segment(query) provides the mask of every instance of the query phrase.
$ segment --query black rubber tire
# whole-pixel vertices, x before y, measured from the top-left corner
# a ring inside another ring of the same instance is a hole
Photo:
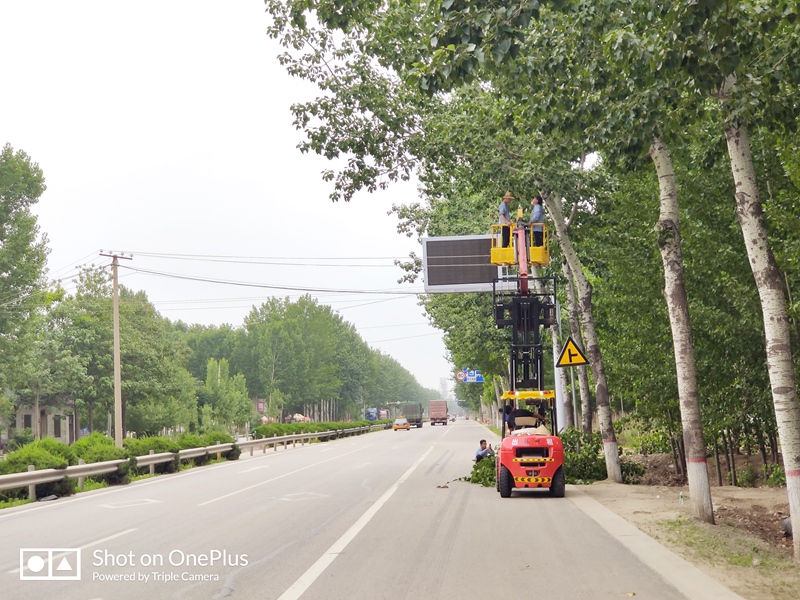
[[[549,490],[551,495],[554,497],[563,498],[565,495],[565,478],[563,468],[563,466],[560,466],[555,473]]]
[[[499,490],[501,498],[509,498],[511,495],[513,487],[513,479],[511,473],[505,466],[500,466],[500,476],[498,482]]]

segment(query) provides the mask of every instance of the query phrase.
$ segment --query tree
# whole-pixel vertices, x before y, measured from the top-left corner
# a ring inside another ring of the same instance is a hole
[[[26,367],[17,359],[25,347],[24,339],[35,326],[33,318],[45,303],[44,282],[47,237],[40,233],[36,218],[30,210],[46,189],[43,172],[22,149],[15,152],[7,143],[0,152],[0,389],[14,387],[22,383],[19,378],[26,379],[21,372]]]
[[[245,379],[242,374],[237,374],[231,377],[229,371],[229,362],[224,358],[218,361],[212,358],[208,360],[205,388],[205,399],[212,409],[211,417],[216,425],[242,427],[251,420],[254,414],[253,404],[248,396]],[[205,429],[212,429],[211,424],[204,421],[202,424]]]

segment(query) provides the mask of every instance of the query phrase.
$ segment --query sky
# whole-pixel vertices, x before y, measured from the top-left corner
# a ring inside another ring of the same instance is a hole
[[[304,135],[293,127],[290,105],[319,96],[317,88],[289,76],[276,58],[283,49],[265,34],[269,21],[262,0],[144,0],[134,3],[100,1],[2,0],[0,7],[0,51],[2,66],[0,97],[0,142],[26,152],[43,170],[48,188],[33,210],[50,249],[48,275],[72,292],[79,266],[109,264],[100,252],[133,254],[131,260],[120,260],[120,283],[133,290],[143,290],[163,317],[188,323],[242,326],[251,308],[272,296],[296,298],[307,292],[351,322],[370,346],[392,356],[426,387],[439,390],[442,378],[452,377],[440,331],[430,326],[415,294],[422,292],[422,282],[397,284],[402,272],[392,262],[422,251],[417,240],[397,233],[391,206],[418,200],[414,183],[391,184],[386,191],[358,193],[349,203],[331,201],[332,183],[322,182],[321,171],[333,166],[321,157],[301,154],[296,147]]]

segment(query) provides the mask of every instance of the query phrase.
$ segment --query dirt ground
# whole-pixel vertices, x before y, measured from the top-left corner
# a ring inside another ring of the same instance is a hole
[[[786,488],[765,487],[749,488],[716,485],[716,472],[710,474],[712,500],[716,525],[711,525],[698,521],[692,517],[688,486],[680,485],[680,478],[675,476],[671,458],[665,455],[647,458],[647,469],[641,485],[622,485],[605,481],[576,487],[596,500],[745,598],[752,600],[775,600],[800,599],[800,569],[792,564],[792,539],[785,536],[781,520],[788,515],[788,498]]]

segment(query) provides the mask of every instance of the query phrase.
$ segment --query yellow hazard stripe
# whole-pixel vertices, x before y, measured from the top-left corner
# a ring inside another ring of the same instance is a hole
[[[526,457],[528,458],[517,458],[513,459],[513,462],[554,462],[555,458]]]
[[[550,483],[553,479],[549,477],[515,477],[514,480],[515,482],[524,483]]]

